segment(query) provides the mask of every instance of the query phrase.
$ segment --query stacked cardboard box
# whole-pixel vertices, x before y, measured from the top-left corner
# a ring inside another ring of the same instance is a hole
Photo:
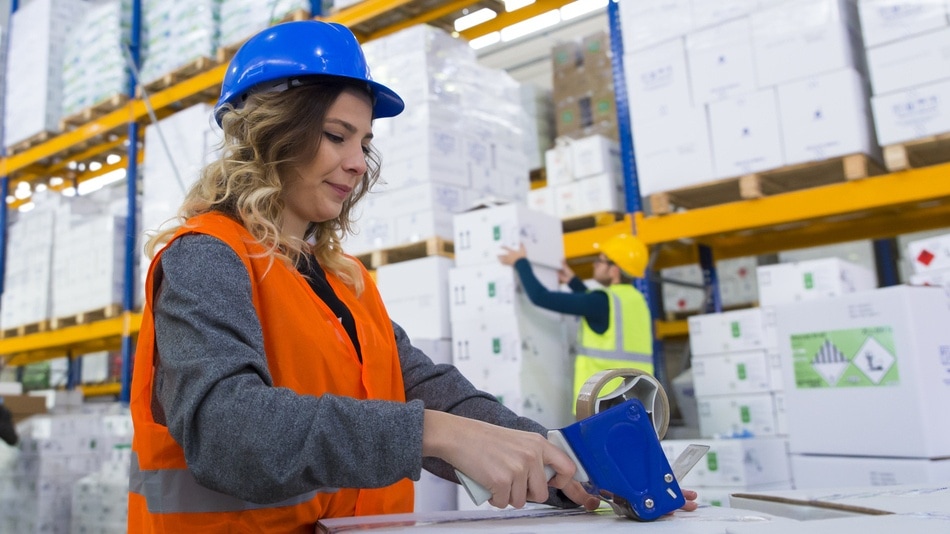
[[[599,32],[576,40],[566,41],[555,46],[552,51],[553,73],[553,97],[556,121],[556,135],[577,138],[600,135],[616,140],[618,137],[613,73],[611,61],[610,36],[607,32]]]

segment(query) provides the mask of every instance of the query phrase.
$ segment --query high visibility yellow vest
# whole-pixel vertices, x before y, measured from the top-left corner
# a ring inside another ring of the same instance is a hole
[[[586,319],[582,318],[578,332],[579,341],[578,354],[575,361],[574,384],[574,396],[576,400],[581,388],[588,378],[601,371],[619,368],[632,368],[654,374],[652,328],[650,311],[642,294],[630,284],[613,284],[609,288],[597,290],[606,292],[610,305],[610,319],[608,329],[600,335],[591,329]]]
[[[308,282],[295,270],[278,261],[270,262],[263,248],[243,226],[219,213],[195,216],[173,238],[189,233],[202,233],[217,237],[232,247],[244,263],[250,276],[253,302],[261,324],[265,350],[274,386],[288,388],[300,394],[317,396],[328,393],[361,399],[406,400],[394,334],[382,301],[367,272],[363,271],[366,289],[359,298],[335,276],[327,272],[327,281],[354,316],[363,357],[361,362],[346,331],[331,309],[310,290]],[[152,310],[153,272],[161,251],[150,268],[146,284],[146,299],[133,372],[130,407],[134,425],[132,471],[130,482],[128,531],[132,533],[239,532],[275,532],[312,533],[319,518],[411,512],[413,507],[413,482],[407,479],[379,489],[319,488],[283,502],[263,505],[249,502],[202,487],[188,469],[183,451],[165,426],[155,421],[152,411],[154,361],[157,356]]]

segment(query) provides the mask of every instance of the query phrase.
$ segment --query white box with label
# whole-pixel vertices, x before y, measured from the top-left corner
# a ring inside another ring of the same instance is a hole
[[[906,90],[884,95],[872,97],[872,106],[878,140],[881,146],[885,146],[950,132],[950,80],[917,86]]]
[[[715,172],[714,178],[729,178],[779,167],[786,163],[782,147],[777,100],[775,89],[769,88],[737,97],[711,103],[708,106]]]
[[[759,8],[759,0],[692,0],[691,5],[693,28],[700,29],[712,26],[745,16]]]
[[[867,154],[880,161],[880,152],[875,138],[866,83],[860,73],[852,69],[843,69],[837,71],[779,85],[777,89],[784,155],[788,165],[854,154]]]
[[[943,483],[950,479],[950,459],[883,458],[810,455],[793,454],[791,458],[792,473],[797,489],[835,488],[932,484]],[[946,509],[950,513],[950,505]]]
[[[507,204],[477,209],[456,215],[453,222],[454,230],[454,249],[456,266],[461,267],[471,265],[497,263],[499,255],[504,253],[503,247],[517,249],[520,244],[524,244],[528,260],[533,263],[560,269],[564,255],[563,229],[561,220],[551,215],[531,210],[520,204]]]
[[[663,119],[649,121],[634,117],[632,125],[639,187],[641,196],[690,186],[713,180],[714,170],[708,118],[704,106],[694,107],[688,106],[671,113]]]
[[[759,299],[762,306],[771,306],[802,301],[831,298],[846,294],[875,289],[877,285],[875,273],[865,267],[837,258],[820,259],[760,266],[757,269]]]
[[[448,301],[451,320],[462,322],[500,313],[531,314],[537,313],[550,315],[553,319],[561,316],[532,304],[525,294],[518,275],[513,267],[496,263],[451,268],[448,274]],[[541,284],[551,291],[558,291],[558,270],[534,264],[532,270],[535,276]]]
[[[867,49],[890,42],[905,39],[912,36],[945,27],[950,23],[947,14],[947,7],[942,0],[860,0],[858,6],[864,43]]]
[[[573,174],[574,179],[577,180],[596,175],[609,174],[620,180],[623,175],[619,143],[602,135],[594,135],[576,139],[570,143]]]
[[[629,53],[624,56],[624,68],[630,104],[630,117],[634,124],[638,121],[651,121],[660,119],[692,107],[692,99],[690,93],[689,78],[683,38],[676,38],[644,50]]]
[[[691,362],[696,397],[759,393],[769,393],[774,391],[774,384],[782,388],[781,369],[777,349],[772,348],[764,350],[736,352],[721,354],[694,356]]]
[[[753,92],[756,87],[752,41],[751,22],[747,16],[738,19],[722,23],[706,29],[688,34],[686,38],[686,50],[693,101],[696,105]]]
[[[619,2],[619,14],[624,37],[623,42],[625,54],[647,47],[676,36],[682,36],[693,28],[692,21],[691,0],[641,0],[636,2]]]
[[[950,456],[950,426],[936,423],[944,419],[945,407],[950,404],[950,302],[942,288],[902,286],[842,295],[836,298],[776,306],[776,317],[780,356],[782,362],[791,449],[793,453],[810,454],[936,458]]]
[[[743,488],[788,482],[792,479],[788,463],[787,438],[750,438],[749,439],[679,440],[665,440],[661,442],[665,454],[672,463],[690,444],[707,445],[711,447],[706,454],[680,483],[681,487],[692,488],[700,488],[706,486]]]
[[[725,312],[691,316],[688,320],[691,353],[695,356],[700,355],[727,353],[771,348],[776,346],[775,315],[771,308],[751,308]]]
[[[868,68],[873,94],[883,95],[950,78],[950,26],[943,29],[919,35],[868,50]]]
[[[707,438],[719,437],[726,438],[740,438],[770,436],[778,436],[780,427],[778,410],[773,393],[755,393],[704,397],[697,397],[697,405],[700,427],[700,435]]]
[[[916,273],[924,273],[946,269],[950,269],[950,234],[945,234],[912,241],[907,244],[907,251],[909,259],[913,262],[913,268]]]

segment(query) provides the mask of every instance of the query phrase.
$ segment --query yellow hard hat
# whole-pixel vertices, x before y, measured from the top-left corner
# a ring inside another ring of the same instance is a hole
[[[629,276],[635,278],[643,278],[649,261],[649,252],[647,246],[638,238],[629,234],[618,234],[600,243],[595,243],[595,248],[604,254],[614,263]]]

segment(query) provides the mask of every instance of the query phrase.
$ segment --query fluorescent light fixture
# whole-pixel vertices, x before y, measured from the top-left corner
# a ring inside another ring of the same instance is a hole
[[[34,202],[30,201],[25,203],[20,206],[19,205],[18,211],[24,213],[31,211],[36,207]]]
[[[601,9],[605,9],[610,0],[577,0],[560,8],[561,19],[565,21]]]
[[[469,41],[469,46],[476,50],[495,44],[501,41],[501,33],[497,31],[473,39]]]
[[[98,162],[94,161],[89,164],[89,170],[94,172],[99,170],[102,166],[102,164]]]
[[[51,177],[49,181],[49,185],[53,187],[56,187],[63,184],[64,182],[63,178],[59,177]]]
[[[558,24],[561,20],[559,11],[555,9],[537,16],[530,18],[502,29],[501,34],[502,40],[507,42]]]
[[[497,14],[494,10],[487,8],[483,8],[463,16],[455,20],[454,25],[455,31],[460,32],[496,18]]]
[[[72,197],[76,196],[76,189],[73,187],[67,187],[61,191],[61,194],[66,197]]]
[[[106,159],[106,163],[110,165],[118,163],[122,158],[119,155],[115,154],[109,154]]]
[[[6,203],[8,204],[12,204],[16,199],[13,195],[8,195],[6,198]]]
[[[31,197],[31,192],[29,188],[23,189],[18,187],[15,191],[13,195],[16,199],[22,200]]]
[[[77,189],[78,195],[83,195],[91,193],[111,184],[119,181],[125,179],[126,175],[126,169],[122,168],[115,170],[85,181],[79,184]]]
[[[511,12],[535,3],[535,0],[505,0],[504,3],[506,12]]]
[[[47,185],[42,183],[40,183],[35,186],[35,191],[37,192],[41,192],[46,191],[47,187]]]

